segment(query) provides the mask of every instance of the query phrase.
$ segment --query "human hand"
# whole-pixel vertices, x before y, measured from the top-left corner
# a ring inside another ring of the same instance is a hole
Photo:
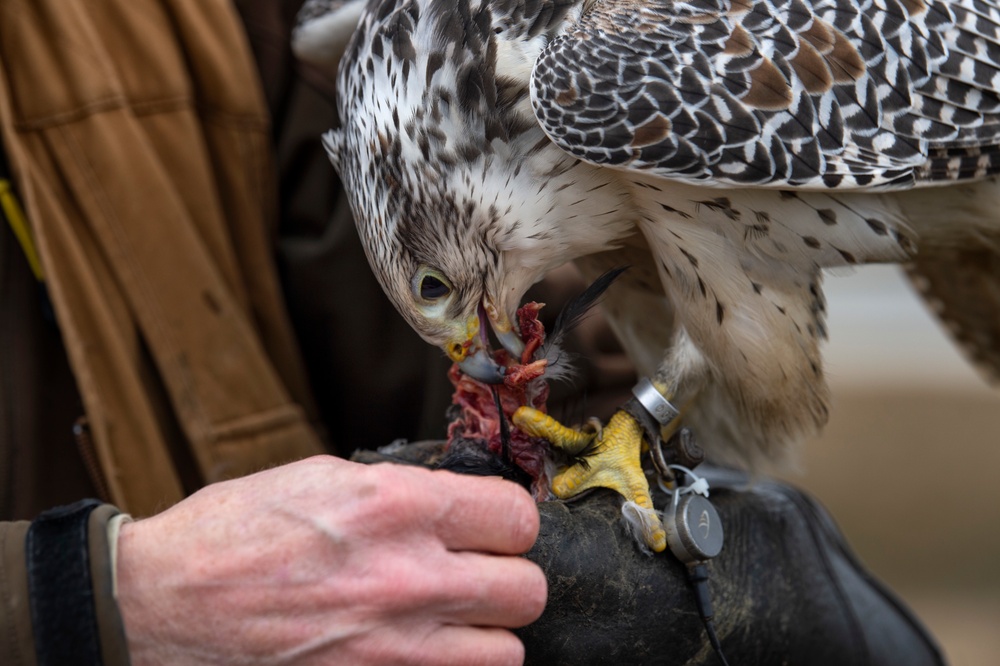
[[[123,526],[118,549],[118,596],[134,666],[161,664],[521,664],[524,647],[508,629],[526,625],[540,616],[546,601],[546,580],[539,567],[518,556],[532,546],[539,529],[538,509],[525,491],[511,482],[389,464],[363,465],[328,457],[318,457],[207,487],[162,514]]]

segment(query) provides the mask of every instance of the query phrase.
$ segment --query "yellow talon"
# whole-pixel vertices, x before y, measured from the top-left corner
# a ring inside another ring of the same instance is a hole
[[[640,463],[643,432],[639,424],[624,411],[617,412],[599,433],[584,433],[564,426],[550,416],[528,407],[521,407],[513,414],[512,421],[529,435],[545,438],[555,446],[572,454],[577,454],[593,443],[593,451],[587,455],[585,460],[568,467],[553,479],[552,490],[558,498],[567,499],[593,487],[605,487],[614,490],[647,511],[651,525],[644,538],[653,552],[662,552],[666,547],[666,534],[652,504],[648,483]]]
[[[514,424],[528,435],[545,439],[558,448],[572,455],[576,455],[582,451],[593,441],[595,434],[582,432],[566,427],[544,412],[523,405],[515,411],[511,418]]]

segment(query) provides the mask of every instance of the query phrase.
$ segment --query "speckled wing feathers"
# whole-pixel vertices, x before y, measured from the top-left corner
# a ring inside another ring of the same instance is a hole
[[[703,0],[691,2],[597,0],[574,28],[551,42],[538,60],[530,83],[535,113],[547,134],[564,150],[597,164],[652,171],[658,175],[706,185],[758,185],[828,188],[903,187],[930,181],[980,177],[1000,170],[995,144],[1000,143],[1000,17],[995,7],[979,1],[874,0],[858,3],[842,0]]]

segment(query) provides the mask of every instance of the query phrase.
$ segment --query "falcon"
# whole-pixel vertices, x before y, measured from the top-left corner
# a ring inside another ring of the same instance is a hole
[[[355,27],[340,64],[337,85],[341,126],[323,140],[342,178],[370,264],[395,307],[425,340],[440,347],[466,374],[485,382],[501,382],[505,371],[493,359],[486,330],[517,359],[523,350],[514,316],[527,289],[552,269],[571,261],[592,278],[615,266],[630,266],[603,302],[609,322],[640,372],[675,406],[714,459],[751,465],[761,457],[774,458],[825,423],[830,405],[819,346],[826,336],[822,270],[873,262],[901,262],[971,358],[995,381],[1000,365],[1000,7],[994,0],[373,0],[336,5],[319,32],[304,25],[298,42],[321,42],[333,25]],[[590,461],[590,477],[652,510],[639,460],[641,430],[627,414],[618,413],[599,436],[608,457]],[[578,478],[554,488],[557,495],[574,494],[583,482]],[[663,550],[658,524],[646,538],[653,550]]]

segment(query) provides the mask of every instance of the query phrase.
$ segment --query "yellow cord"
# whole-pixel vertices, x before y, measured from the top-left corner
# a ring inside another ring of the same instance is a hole
[[[40,282],[45,281],[39,257],[28,227],[24,213],[13,191],[10,181],[0,178],[0,202],[4,215],[22,248],[23,252],[36,279]]]

